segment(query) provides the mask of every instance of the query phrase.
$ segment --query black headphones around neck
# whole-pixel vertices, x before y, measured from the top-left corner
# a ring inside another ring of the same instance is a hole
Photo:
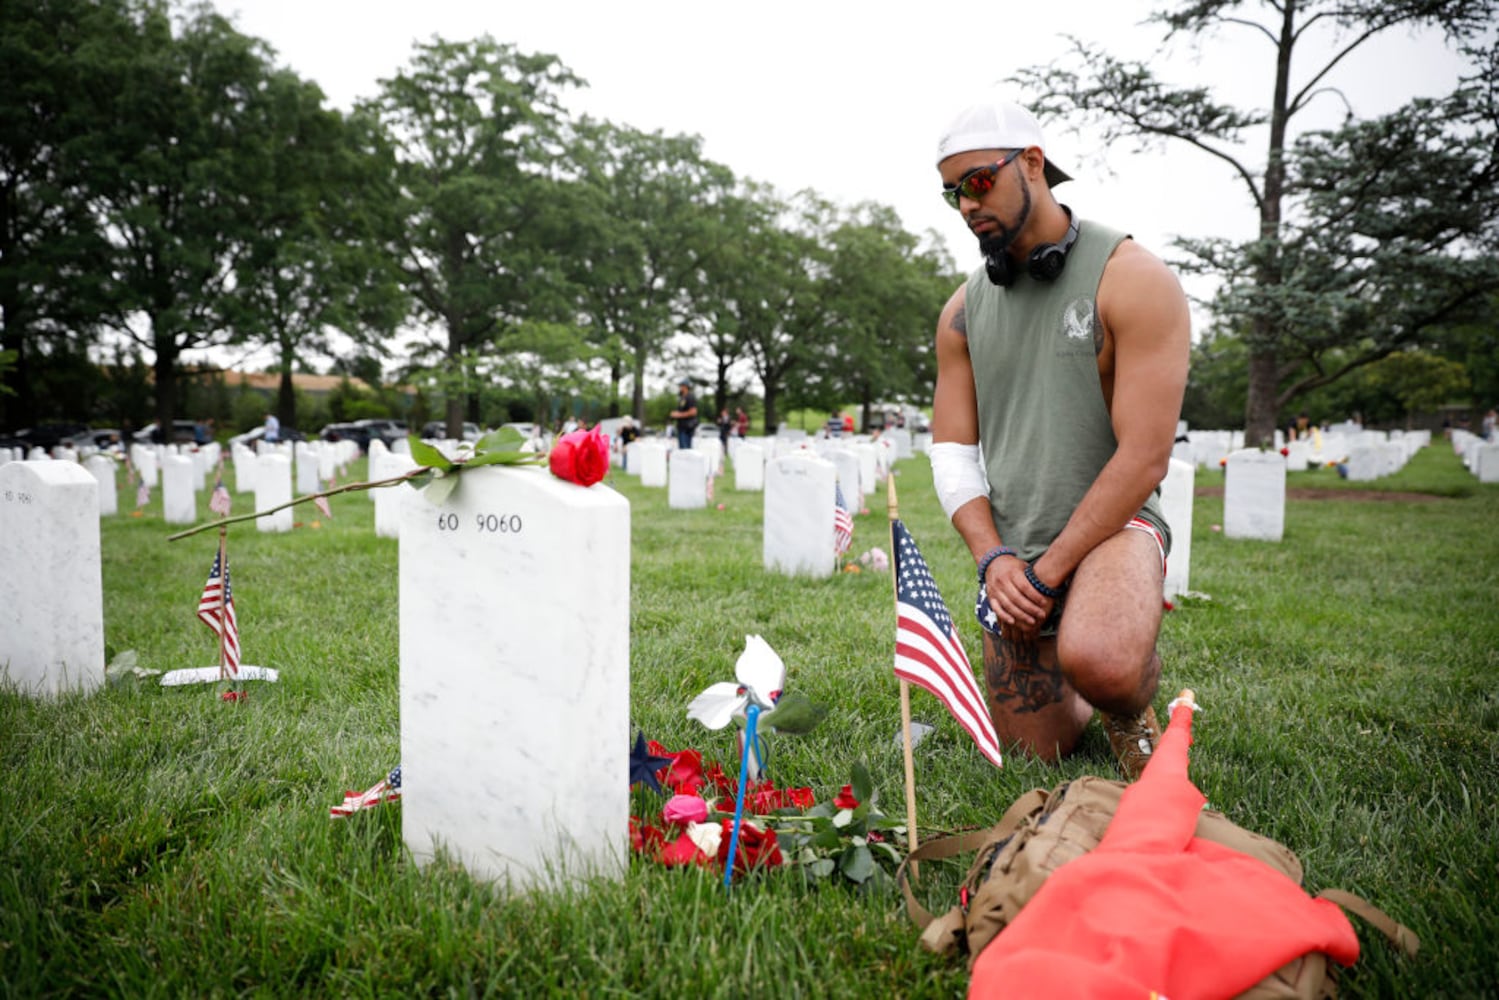
[[[1037,281],[1048,282],[1056,280],[1064,270],[1067,257],[1079,234],[1079,222],[1067,206],[1061,205],[1068,217],[1069,227],[1060,243],[1043,243],[1033,248],[1026,261],[1026,268],[1031,277]],[[1016,266],[1006,251],[985,256],[985,266],[988,278],[993,284],[1003,287],[1010,287],[1016,276]]]

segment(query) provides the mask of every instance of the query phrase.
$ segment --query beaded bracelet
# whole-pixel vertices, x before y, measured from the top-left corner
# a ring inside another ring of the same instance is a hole
[[[985,553],[978,563],[978,582],[984,583],[988,566],[996,559],[1003,556],[1012,556],[1019,558],[1015,550],[1004,546],[998,546]]]
[[[1031,564],[1026,564],[1024,572],[1026,579],[1035,590],[1044,596],[1056,601],[1064,595],[1065,583],[1062,588],[1053,588],[1041,581],[1035,573]]]

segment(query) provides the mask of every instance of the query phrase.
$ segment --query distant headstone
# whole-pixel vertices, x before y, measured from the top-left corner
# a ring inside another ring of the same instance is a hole
[[[833,464],[808,453],[779,456],[767,463],[765,471],[763,533],[763,561],[765,569],[790,575],[829,576],[834,572],[836,557],[833,540],[836,469]]]
[[[854,451],[844,448],[838,448],[829,452],[826,458],[834,464],[838,481],[842,489],[845,501],[856,514],[865,496],[861,486],[862,476],[859,458]]]
[[[291,476],[291,461],[283,454],[266,454],[257,458],[255,503],[256,511],[264,511],[292,501]],[[294,523],[293,508],[288,507],[275,513],[255,519],[258,530],[262,532],[284,532],[292,530]]]
[[[1485,483],[1494,483],[1499,482],[1499,443],[1484,443],[1476,449],[1475,472],[1480,482]]]
[[[764,448],[760,443],[740,443],[734,457],[735,489],[739,491],[758,491],[763,490],[765,458]]]
[[[197,518],[196,497],[194,492],[195,472],[193,458],[181,455],[168,455],[162,463],[162,489],[164,521],[169,524],[192,524]]]
[[[706,487],[711,458],[702,448],[674,451],[668,464],[668,507],[675,509],[693,509],[707,506]]]
[[[440,849],[484,879],[513,879],[518,886],[553,886],[556,877],[623,873],[629,847],[629,677],[630,511],[626,499],[602,484],[583,489],[538,469],[487,467],[464,472],[460,486],[440,508],[418,495],[403,502],[399,549],[400,712],[403,840],[419,863],[431,861]],[[580,573],[598,599],[580,599]]]
[[[115,464],[114,460],[101,455],[94,455],[84,460],[83,466],[95,479],[99,488],[99,497],[98,512],[101,516],[117,514],[118,510],[118,493]]]
[[[1168,471],[1161,485],[1161,509],[1171,533],[1171,549],[1167,563],[1164,585],[1164,598],[1170,600],[1189,590],[1189,580],[1196,466],[1193,462],[1173,458],[1169,462]]]
[[[242,445],[233,445],[231,452],[234,486],[235,491],[241,493],[253,493],[255,488],[255,474],[257,467],[257,457],[253,451]]]
[[[295,448],[295,457],[294,470],[296,491],[299,496],[318,492],[320,488],[319,471],[319,453],[311,442],[297,442]]]
[[[1359,444],[1351,448],[1348,454],[1346,464],[1346,476],[1349,481],[1370,481],[1380,478],[1384,473],[1383,445]]]
[[[0,671],[21,690],[31,695],[51,695],[74,690],[92,691],[104,682],[104,642],[98,487],[95,477],[75,463],[47,462],[12,462],[0,467]]]
[[[403,504],[407,497],[416,492],[408,483],[395,486],[377,488],[369,491],[373,499],[376,537],[399,538]],[[370,481],[378,481],[394,477],[417,468],[417,462],[408,454],[385,452],[377,455],[373,450],[370,465]]]
[[[893,442],[895,450],[894,458],[899,459],[910,458],[913,454],[911,432],[905,428],[898,427],[888,429],[883,434],[881,438]]]
[[[1304,439],[1298,439],[1290,442],[1287,446],[1286,463],[1288,472],[1300,472],[1308,470],[1312,452],[1311,443]]]
[[[641,485],[651,487],[665,487],[667,483],[667,450],[661,443],[654,441],[641,442],[638,454],[639,460],[639,472]]]
[[[1224,537],[1274,541],[1282,540],[1284,530],[1286,471],[1284,459],[1278,452],[1255,449],[1243,449],[1231,452],[1227,458],[1224,503]]]
[[[869,442],[862,442],[854,447],[860,463],[860,482],[862,491],[866,496],[872,494],[876,487],[879,465],[878,451],[875,445]]]

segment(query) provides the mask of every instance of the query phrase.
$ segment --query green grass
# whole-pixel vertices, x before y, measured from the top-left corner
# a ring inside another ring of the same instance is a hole
[[[714,874],[633,863],[622,879],[513,898],[445,863],[418,869],[402,849],[399,804],[331,822],[326,811],[349,788],[365,788],[399,760],[396,542],[374,537],[368,497],[335,498],[335,520],[280,536],[236,529],[232,554],[247,662],[279,668],[280,683],[255,685],[245,704],[221,703],[212,689],[129,684],[43,701],[0,690],[0,992],[8,996],[426,995],[948,997],[965,991],[963,964],[923,953],[886,882],[861,891],[775,873],[724,894]],[[1196,498],[1190,588],[1210,596],[1168,614],[1160,641],[1165,669],[1158,709],[1182,686],[1194,687],[1206,710],[1196,721],[1192,774],[1212,803],[1243,825],[1286,842],[1304,860],[1309,888],[1346,887],[1384,908],[1422,936],[1422,955],[1407,962],[1357,922],[1365,954],[1341,979],[1345,997],[1488,995],[1498,963],[1499,789],[1499,488],[1476,484],[1439,441],[1390,481],[1349,485],[1327,469],[1290,475],[1289,486],[1333,486],[1337,497],[1289,502],[1281,544],[1224,539],[1221,497]],[[673,749],[690,745],[731,766],[731,738],[686,720],[685,704],[709,683],[729,677],[746,633],[761,633],[789,665],[788,685],[832,710],[814,733],[777,741],[771,773],[828,799],[866,761],[889,813],[903,814],[890,580],[868,573],[815,581],[767,575],[760,567],[760,495],[733,493],[731,474],[719,483],[726,510],[668,511],[664,492],[615,478],[632,505],[631,723]],[[149,518],[111,517],[102,522],[106,654],[135,650],[143,666],[164,670],[212,663],[213,640],[192,613],[215,543],[211,534],[168,544],[157,501]],[[991,822],[1023,791],[1085,773],[1113,774],[1106,741],[1095,725],[1074,757],[1054,768],[1013,756],[993,770],[928,694],[913,693],[915,715],[938,728],[916,751],[923,835]],[[976,656],[978,632],[965,616],[972,566],[936,504],[924,459],[899,463],[902,510]],[[887,541],[883,493],[857,521],[855,552]],[[960,866],[928,866],[923,889],[930,906],[945,909]],[[1378,490],[1433,495],[1372,502]]]

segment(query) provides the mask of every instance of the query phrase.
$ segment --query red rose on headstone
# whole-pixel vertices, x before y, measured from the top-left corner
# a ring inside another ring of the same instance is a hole
[[[549,458],[549,465],[553,475],[585,487],[590,486],[602,480],[608,471],[610,463],[610,446],[608,437],[596,428],[592,430],[579,430],[563,435],[552,448]]]
[[[836,809],[857,809],[860,804],[858,799],[854,796],[851,785],[845,784],[834,800],[833,804]]]

